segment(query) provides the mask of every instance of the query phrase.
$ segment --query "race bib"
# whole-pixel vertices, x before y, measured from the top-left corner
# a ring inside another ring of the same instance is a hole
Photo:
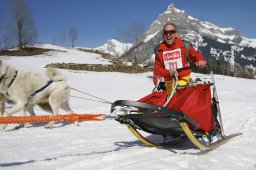
[[[179,68],[182,68],[183,66],[182,64],[181,49],[174,49],[176,50],[168,51],[164,51],[163,53],[163,57],[165,68],[168,70],[175,70]]]

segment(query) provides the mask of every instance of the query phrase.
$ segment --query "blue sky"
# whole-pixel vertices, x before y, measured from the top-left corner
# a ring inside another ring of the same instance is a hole
[[[255,20],[256,16],[256,0],[172,0],[25,0],[33,13],[38,33],[38,41],[42,43],[51,43],[55,40],[58,45],[62,32],[67,33],[70,27],[74,25],[78,30],[79,37],[76,43],[77,46],[92,47],[97,47],[102,45],[109,39],[115,38],[118,34],[118,29],[125,27],[133,21],[137,21],[143,23],[147,29],[155,19],[162,13],[166,11],[169,4],[174,3],[177,9],[185,10],[189,15],[202,21],[207,21],[221,27],[231,27],[236,29],[244,36],[248,38],[256,38],[256,24]],[[9,0],[0,0],[0,8],[5,10],[8,8]],[[66,37],[66,45],[70,45],[70,41]]]

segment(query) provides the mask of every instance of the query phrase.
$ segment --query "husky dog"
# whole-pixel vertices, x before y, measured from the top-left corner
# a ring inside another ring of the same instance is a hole
[[[26,111],[30,113],[30,115],[35,115],[33,108],[36,104],[42,109],[55,115],[59,115],[58,114],[59,107],[69,113],[74,113],[70,108],[68,101],[69,97],[70,89],[64,77],[60,72],[55,69],[51,68],[46,68],[46,74],[41,74],[33,72],[29,70],[16,70],[15,68],[0,60],[0,93],[4,94],[5,97],[15,103],[13,107],[8,110],[4,111],[3,116],[10,116],[16,112],[23,111],[24,115],[26,114]],[[53,121],[45,125],[46,128],[50,128],[54,123]],[[0,130],[6,128],[6,125],[0,125]]]

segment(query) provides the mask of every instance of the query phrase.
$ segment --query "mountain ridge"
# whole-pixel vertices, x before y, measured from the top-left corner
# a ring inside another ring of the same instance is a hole
[[[113,56],[118,57],[120,56],[128,50],[133,44],[129,43],[125,43],[119,42],[120,41],[113,39],[111,39],[109,40],[101,46],[94,49],[98,50],[108,53]]]
[[[183,10],[177,9],[174,4],[170,4],[165,12],[159,15],[157,19],[153,21],[149,28],[141,37],[139,41],[135,44],[126,52],[121,56],[124,60],[133,61],[136,57],[137,61],[144,62],[144,61],[154,57],[154,49],[162,40],[162,29],[163,25],[167,22],[172,22],[176,24],[181,38],[190,41],[193,46],[203,52],[204,56],[208,59],[215,59],[220,61],[224,61],[228,62],[233,65],[236,64],[256,70],[256,39],[252,39],[246,38],[240,34],[240,32],[230,27],[225,28],[221,28],[209,22],[205,21],[201,21],[189,15]]]

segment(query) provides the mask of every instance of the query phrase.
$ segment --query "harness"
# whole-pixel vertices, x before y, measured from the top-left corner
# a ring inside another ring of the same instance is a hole
[[[33,91],[35,92],[31,94],[31,97],[35,96],[36,94],[42,91],[48,87],[49,85],[53,83],[53,80],[49,80],[46,85],[45,85],[39,89],[35,91]]]
[[[42,91],[47,88],[47,87],[53,83],[53,80],[49,80],[46,85],[45,85],[39,89],[35,91],[31,94],[31,97],[35,96],[36,94]],[[15,71],[15,74],[13,78],[9,84],[8,83],[8,88],[10,88],[17,76],[18,72],[19,71]],[[4,76],[4,74],[1,78],[0,76],[0,81],[2,81],[2,80]],[[8,92],[7,91],[7,96],[9,96]]]
[[[15,71],[15,74],[13,78],[9,84],[8,83],[8,88],[11,86],[17,76],[18,71]],[[0,78],[0,82],[3,80],[6,74],[3,74]]]
[[[5,75],[5,74],[0,77],[0,83],[2,81]]]
[[[9,84],[8,83],[7,89],[10,88],[17,76],[18,72],[16,69],[14,77],[12,79]],[[0,82],[3,80],[6,74],[3,74],[0,78]],[[8,89],[5,95],[9,96],[8,91]]]
[[[9,84],[8,87],[9,89],[10,87],[14,81],[17,76],[18,72],[19,71],[15,71],[15,74],[13,78]]]

